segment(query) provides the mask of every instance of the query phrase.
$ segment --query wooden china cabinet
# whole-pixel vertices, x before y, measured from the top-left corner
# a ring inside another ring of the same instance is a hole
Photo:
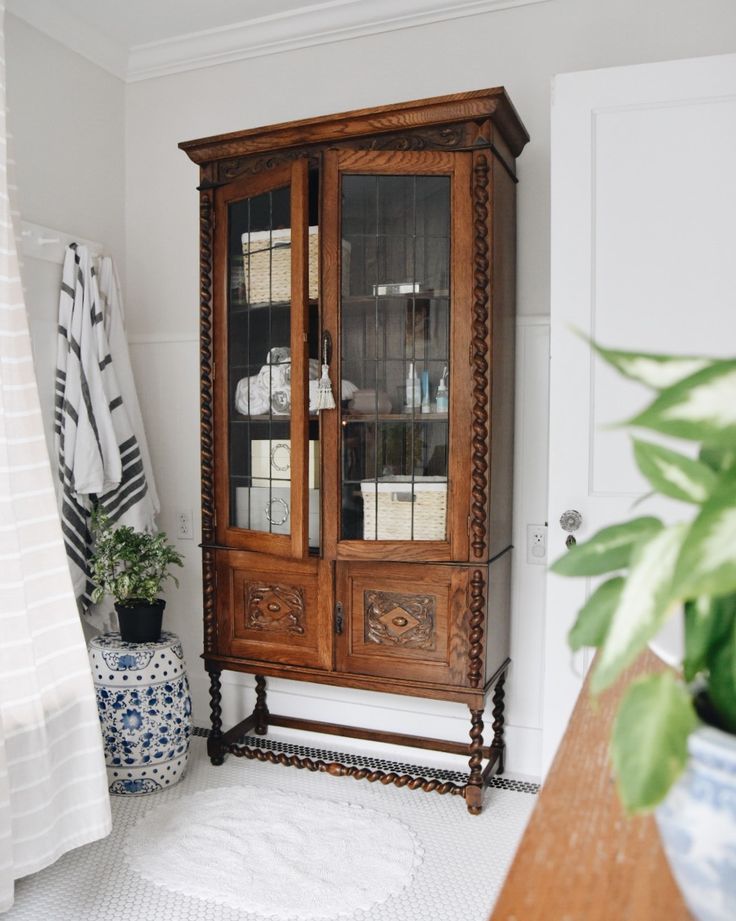
[[[463,796],[471,813],[480,813],[483,788],[493,772],[504,770],[503,687],[508,664],[512,489],[515,288],[515,161],[529,137],[502,87],[294,122],[186,142],[179,146],[200,166],[202,511],[204,596],[204,659],[211,681],[210,760],[221,764],[226,753]],[[266,676],[461,702],[470,708],[469,744],[308,721],[268,712]],[[271,724],[468,754],[470,771],[464,784],[317,761],[243,743],[250,731],[263,736]],[[227,731],[222,730],[220,676],[223,669],[255,674],[256,706],[251,716]],[[482,719],[486,696],[493,689],[493,740],[484,745]],[[319,409],[323,371],[329,376],[336,407]]]

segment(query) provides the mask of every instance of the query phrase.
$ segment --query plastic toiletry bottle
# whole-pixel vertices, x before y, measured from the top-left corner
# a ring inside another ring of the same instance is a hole
[[[449,403],[447,381],[448,369],[445,367],[437,389],[436,398],[436,411],[439,413],[443,413],[448,412],[449,407]]]
[[[423,370],[421,376],[421,413],[428,413],[431,411],[430,402],[429,370]]]
[[[406,383],[406,409],[419,408],[421,404],[421,391],[419,378],[415,370],[415,362],[411,361],[409,367]]]

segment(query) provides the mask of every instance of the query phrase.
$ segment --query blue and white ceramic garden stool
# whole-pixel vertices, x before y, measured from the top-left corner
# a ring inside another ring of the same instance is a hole
[[[113,794],[146,794],[167,788],[181,779],[187,764],[191,731],[191,701],[181,642],[175,634],[163,631],[159,641],[151,643],[125,643],[117,632],[103,634],[90,641],[89,653],[104,744],[109,790]]]

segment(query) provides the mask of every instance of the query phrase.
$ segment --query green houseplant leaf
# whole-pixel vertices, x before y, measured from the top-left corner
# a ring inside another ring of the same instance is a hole
[[[722,621],[727,623],[721,642],[713,644],[708,653],[708,689],[707,694],[710,704],[715,708],[722,728],[732,733],[736,733],[736,620],[731,609],[730,623],[728,617],[722,615]]]
[[[688,356],[672,356],[607,349],[593,343],[593,347],[597,353],[623,375],[657,390],[669,387],[713,363],[709,358]]]
[[[171,579],[178,585],[176,578],[168,571],[171,565],[183,566],[183,557],[168,541],[165,533],[138,532],[128,526],[111,527],[104,515],[97,514],[93,517],[94,549],[90,559],[90,579],[93,584],[92,601],[97,604],[108,594],[118,603],[129,603],[141,601],[154,603],[165,580]]]
[[[629,562],[634,547],[640,542],[648,538],[662,528],[662,524],[658,519],[651,517],[642,517],[629,522],[603,529],[586,542],[575,545],[552,565],[552,571],[562,576],[590,576],[599,575],[625,567]]]
[[[663,446],[649,442],[634,440],[634,455],[639,469],[656,491],[664,495],[687,502],[701,503],[706,499],[717,483],[717,477],[713,470],[706,464],[682,455]]]
[[[632,557],[630,570],[591,678],[591,688],[596,693],[608,687],[637,656],[659,629],[673,608],[672,583],[680,550],[687,531],[687,525],[679,524],[660,530],[648,540],[637,547]]]
[[[634,440],[636,463],[656,494],[687,502],[695,509],[686,522],[665,527],[655,519],[640,519],[607,528],[554,564],[553,571],[563,575],[592,576],[618,569],[622,571],[599,587],[583,607],[568,638],[572,649],[589,644],[599,648],[589,683],[594,694],[608,687],[655,636],[668,616],[684,607],[685,644],[683,670],[686,686],[671,671],[646,677],[631,685],[620,706],[613,733],[612,750],[621,799],[630,812],[650,809],[661,801],[688,761],[687,736],[699,725],[695,710],[709,724],[736,735],[736,360],[693,358],[618,351],[594,346],[601,357],[626,376],[659,391],[652,403],[627,424],[700,443],[697,461],[665,446]]]
[[[630,425],[652,429],[672,436],[704,442],[713,445],[736,445],[736,435],[736,360],[713,362],[690,376],[661,392],[651,405],[630,421]]]
[[[576,651],[585,646],[599,647],[603,642],[608,631],[613,614],[619,602],[624,583],[623,577],[616,577],[605,582],[597,588],[580,611],[575,623],[568,636],[569,644],[572,649]]]
[[[700,461],[708,466],[717,473],[733,468],[736,464],[736,447],[704,445],[699,452],[699,457]]]
[[[685,649],[683,669],[685,679],[690,682],[701,672],[707,669],[710,653],[728,641],[730,631],[736,618],[736,594],[724,597],[716,598],[705,596],[686,602],[684,606],[685,628]]]
[[[736,471],[727,471],[722,477],[717,487],[702,507],[691,527],[678,561],[675,591],[681,599],[691,599],[702,595],[723,596],[736,591]]]
[[[663,799],[672,784],[683,771],[687,760],[687,737],[697,724],[697,718],[689,692],[679,683],[670,671],[638,679],[628,689],[622,701],[614,724],[612,740],[612,754],[621,799],[628,812],[652,809]]]

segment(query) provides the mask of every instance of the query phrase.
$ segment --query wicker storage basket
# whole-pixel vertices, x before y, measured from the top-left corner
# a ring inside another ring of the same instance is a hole
[[[363,539],[368,540],[442,540],[446,539],[447,481],[441,477],[414,477],[412,502],[412,478],[407,476],[390,476],[361,482],[361,491],[363,502]],[[412,534],[412,511],[413,515],[413,539]]]
[[[266,304],[272,302],[289,302],[291,298],[291,228],[269,231],[261,231],[243,235],[242,242],[245,282],[245,301],[251,305]],[[319,256],[318,227],[310,227],[308,241],[309,275],[309,299],[318,298],[318,281],[319,277],[318,260]]]
[[[262,231],[242,235],[244,275],[244,301],[252,306],[265,305],[271,303],[285,303],[291,301],[291,228]],[[308,274],[309,284],[308,299],[317,301],[319,294],[319,228],[311,225],[308,229]],[[349,285],[350,253],[350,242],[343,241],[341,270],[343,294],[347,292]]]

